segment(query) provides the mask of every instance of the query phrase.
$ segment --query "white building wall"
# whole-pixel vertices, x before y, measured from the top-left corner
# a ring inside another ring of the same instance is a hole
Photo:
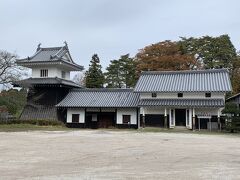
[[[32,68],[32,76],[33,78],[37,78],[40,77],[40,68]]]
[[[195,114],[198,115],[206,114],[213,115],[218,115],[219,111],[221,112],[222,108],[195,108]],[[145,114],[164,114],[165,108],[163,107],[144,107],[144,115]],[[189,109],[191,110],[190,113],[192,114],[192,108],[186,107],[166,107],[167,111],[167,114],[169,114],[169,109]],[[140,109],[140,114],[143,114],[143,107],[141,108]]]
[[[67,109],[67,123],[72,123],[72,114],[80,114],[79,123],[84,123],[85,121],[85,110],[83,109]]]
[[[146,114],[164,114],[165,108],[163,107],[144,107],[144,112]],[[143,114],[143,107],[141,108],[140,109],[140,114]]]
[[[219,108],[195,108],[195,113],[197,116],[200,115],[204,115],[217,116],[218,114]]]
[[[70,72],[68,71],[66,72],[65,70],[66,76],[66,78],[64,79],[70,80]]]
[[[123,108],[125,109],[117,109],[117,124],[123,124],[122,121],[122,115],[129,115],[131,116],[130,123],[131,124],[137,124],[137,110],[135,108],[127,109]]]
[[[152,99],[150,98],[157,99],[181,99],[178,97],[178,93],[157,93],[157,97],[152,97],[152,93],[140,93],[140,99]],[[201,93],[203,92],[197,93],[192,93],[188,92],[190,93],[183,93],[183,97],[180,98],[183,99],[189,99],[206,98],[205,96],[205,92]],[[212,92],[211,94],[211,98],[223,98],[224,100],[225,96],[225,93],[219,92]]]
[[[32,77],[35,78],[40,78],[40,73],[41,69],[48,69],[48,77],[55,77],[62,78],[62,72],[63,70],[66,74],[64,75],[66,76],[65,79],[69,80],[70,78],[70,72],[57,67],[53,67],[49,66],[51,67],[47,66],[48,67],[41,66],[43,67],[36,67],[32,68]]]

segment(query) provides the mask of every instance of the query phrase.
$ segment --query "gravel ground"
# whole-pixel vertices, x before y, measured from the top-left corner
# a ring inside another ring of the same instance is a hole
[[[199,179],[240,179],[240,136],[204,134],[178,133],[140,133],[133,131],[129,131],[80,130],[78,131],[42,131],[20,132],[0,132],[0,179],[62,179],[66,180],[71,179],[138,179],[192,179],[190,180]]]

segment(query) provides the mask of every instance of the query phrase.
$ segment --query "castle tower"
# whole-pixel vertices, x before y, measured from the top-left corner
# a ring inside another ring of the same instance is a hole
[[[75,63],[72,59],[66,41],[65,45],[61,47],[54,47],[42,48],[40,43],[38,46],[35,54],[29,57],[23,59],[19,59],[16,61],[18,65],[32,69],[32,77],[27,79],[16,82],[17,86],[25,87],[29,89],[27,97],[27,103],[23,110],[22,114],[20,115],[20,119],[28,120],[33,119],[46,119],[59,120],[63,119],[62,114],[63,116],[64,112],[57,112],[55,105],[58,103],[66,96],[70,89],[75,88],[81,88],[79,85],[70,80],[70,71],[82,71],[84,67]]]

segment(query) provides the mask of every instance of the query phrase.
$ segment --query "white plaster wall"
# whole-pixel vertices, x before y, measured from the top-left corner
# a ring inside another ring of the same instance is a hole
[[[130,124],[137,124],[137,110],[133,108],[134,109],[117,109],[117,124],[122,124],[122,115],[131,115]]]
[[[40,77],[40,72],[39,68],[32,68],[32,77],[35,78]]]
[[[68,109],[67,112],[67,123],[72,123],[72,114],[80,114],[79,124],[80,123],[84,123],[85,121],[85,113],[84,109]]]
[[[36,67],[32,68],[32,77],[35,78],[39,78],[40,76],[40,70],[43,69],[48,69],[48,77],[57,77],[61,78],[61,70],[55,67]]]
[[[171,99],[178,98],[177,94],[179,93],[157,93],[157,97],[152,97],[152,93],[140,93],[140,98],[143,99],[152,99],[150,98],[157,99]],[[191,99],[196,98],[206,98],[205,95],[205,93],[183,93],[183,97],[181,98],[187,98]],[[211,98],[225,98],[225,93],[217,92],[212,92],[211,94]]]
[[[165,108],[163,107],[144,107],[144,113],[147,114],[164,114],[165,110]],[[140,108],[140,114],[143,114],[143,108]]]
[[[66,78],[64,79],[70,80],[70,72],[69,71],[65,71],[66,74]]]
[[[205,115],[203,114],[208,115],[216,115],[217,116],[218,115],[218,111],[222,111],[218,109],[220,108],[196,108],[195,110],[195,114],[198,115]]]
[[[218,115],[219,111],[221,116],[221,112],[222,108],[195,108],[195,113],[196,115],[201,114]],[[165,109],[163,108],[165,107],[144,107],[144,113],[147,114],[164,114]],[[167,107],[167,114],[169,114],[169,109],[190,109],[190,113],[192,114],[192,108],[179,107],[173,108]],[[140,114],[143,114],[143,108],[140,108]]]
[[[70,71],[67,71],[57,67],[49,66],[45,67],[47,66],[44,66],[40,67],[36,67],[32,68],[32,77],[35,78],[39,78],[40,76],[40,70],[43,69],[48,69],[48,77],[55,77],[62,78],[62,72],[63,70],[66,74],[66,75],[65,79],[69,80],[70,78]]]

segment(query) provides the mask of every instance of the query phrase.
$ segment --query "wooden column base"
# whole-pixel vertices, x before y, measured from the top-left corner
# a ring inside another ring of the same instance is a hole
[[[142,116],[142,127],[145,128],[145,116]]]
[[[167,128],[168,128],[167,123],[167,116],[164,116],[164,127]]]
[[[221,124],[220,117],[218,117],[218,128],[221,132]]]
[[[195,130],[196,128],[195,121],[195,117],[192,117],[192,130]]]

